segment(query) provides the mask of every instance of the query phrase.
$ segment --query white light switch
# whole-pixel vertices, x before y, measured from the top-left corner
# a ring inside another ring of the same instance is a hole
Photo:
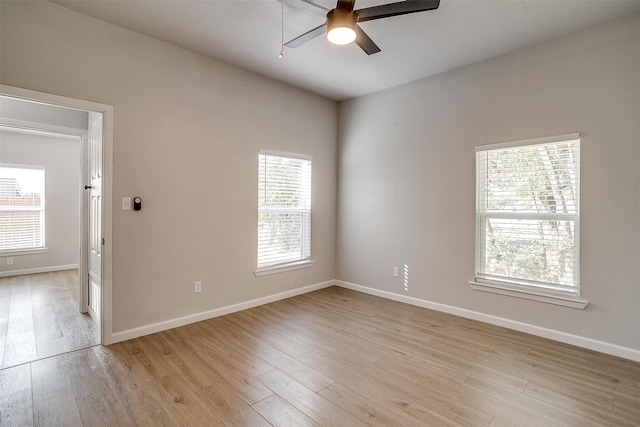
[[[131,210],[131,197],[122,197],[122,210]]]

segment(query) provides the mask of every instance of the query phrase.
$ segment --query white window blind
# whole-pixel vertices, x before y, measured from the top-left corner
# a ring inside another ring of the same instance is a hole
[[[579,214],[580,142],[578,133],[555,137],[488,146],[476,147],[476,187],[477,191],[476,214],[476,279],[484,279],[506,283],[538,292],[579,296]]]
[[[40,168],[2,164],[0,168],[0,252],[43,248],[45,243],[45,170]]]
[[[259,153],[258,203],[258,268],[284,266],[310,259],[311,209],[311,160],[307,158],[294,157]]]

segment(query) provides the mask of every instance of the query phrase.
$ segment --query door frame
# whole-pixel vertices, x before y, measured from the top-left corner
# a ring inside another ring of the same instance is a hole
[[[101,268],[102,272],[101,301],[101,344],[106,345],[113,343],[112,282],[112,218],[113,214],[112,199],[113,169],[113,106],[94,102],[56,95],[0,84],[0,95],[20,99],[73,109],[103,113],[103,174],[102,197],[102,228],[103,248]],[[81,267],[81,272],[87,255],[82,251],[86,249],[86,242],[81,248]],[[81,236],[86,228],[86,218],[82,215]],[[85,164],[81,169],[85,170]]]

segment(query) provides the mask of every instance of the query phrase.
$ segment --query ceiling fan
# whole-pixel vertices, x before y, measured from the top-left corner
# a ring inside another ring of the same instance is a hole
[[[342,45],[354,42],[366,53],[370,55],[380,52],[381,50],[357,23],[390,17],[437,9],[441,0],[408,0],[354,10],[355,0],[338,0],[335,8],[330,10],[309,0],[279,0],[284,3],[316,13],[326,15],[327,21],[321,25],[283,44],[287,47],[295,48],[313,39],[326,32],[328,40],[334,44]]]

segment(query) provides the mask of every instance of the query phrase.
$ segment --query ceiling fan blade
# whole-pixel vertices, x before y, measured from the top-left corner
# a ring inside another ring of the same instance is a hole
[[[321,25],[293,39],[285,43],[285,47],[295,48],[317,37],[326,32],[326,22]]]
[[[365,8],[355,11],[358,15],[358,22],[363,22],[395,16],[438,9],[440,1],[438,0],[407,0],[403,1]]]
[[[380,52],[381,50],[366,33],[362,29],[358,24],[356,27],[356,37],[355,42],[367,55],[371,55]]]
[[[296,8],[304,10],[320,15],[325,16],[330,10],[318,4],[312,2],[308,0],[279,0],[281,2]]]

